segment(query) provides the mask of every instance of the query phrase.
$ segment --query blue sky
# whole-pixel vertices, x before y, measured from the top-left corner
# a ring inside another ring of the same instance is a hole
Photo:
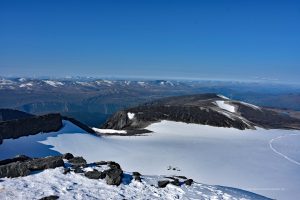
[[[70,75],[89,76],[142,77],[165,78],[232,79],[246,80],[253,79],[278,80],[284,82],[300,82],[300,1],[252,0],[200,0],[194,1],[184,0],[180,1],[172,0],[141,0],[133,1],[129,0],[83,1],[45,0],[41,1],[23,0],[0,0],[0,75],[5,76],[63,76]]]

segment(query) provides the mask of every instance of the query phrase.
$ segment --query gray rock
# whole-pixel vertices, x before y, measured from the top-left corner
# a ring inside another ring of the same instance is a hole
[[[163,181],[158,181],[158,187],[160,188],[164,188],[171,182],[167,180],[161,180]]]
[[[76,167],[75,169],[74,167],[74,172],[77,173],[84,173],[84,172],[80,167]]]
[[[104,174],[104,178],[105,176],[105,174],[94,169],[93,171],[84,172],[86,173],[84,174],[87,178],[92,179],[99,179],[103,177],[102,173],[103,174]]]
[[[73,158],[75,157],[70,153],[67,153],[63,155],[62,158],[68,160],[72,159]]]
[[[16,177],[25,176],[29,175],[31,171],[41,170],[59,167],[64,166],[64,162],[60,156],[54,156],[43,158],[31,159],[27,157],[23,156],[18,157],[14,158],[21,161],[12,162],[8,164],[0,166],[0,177],[12,177],[10,178]],[[4,161],[7,162],[9,161]]]
[[[109,161],[107,162],[110,168],[121,169],[121,166],[117,163],[113,161]]]
[[[55,195],[49,195],[51,196],[44,197],[39,200],[55,200],[59,199],[59,196]]]
[[[86,161],[83,157],[75,157],[71,159],[70,158],[69,163],[70,163],[74,166],[82,166],[82,167],[86,166],[87,162]]]
[[[189,179],[183,182],[185,183],[185,184],[189,186],[191,186],[194,181],[192,180],[194,179]]]
[[[138,172],[132,172],[132,175],[135,176],[140,176],[142,175]]]
[[[31,158],[25,155],[20,155],[16,156],[16,157],[3,160],[0,161],[0,165],[4,165],[15,162],[19,161],[22,162],[26,161],[31,159]]]
[[[32,171],[40,170],[51,169],[58,167],[60,167],[64,166],[64,163],[61,157],[59,156],[49,156],[51,157],[40,158],[31,160],[27,162],[26,161],[29,170]]]
[[[178,179],[174,179],[174,180],[170,182],[172,184],[176,186],[180,186],[180,183]]]
[[[122,179],[123,173],[124,172],[120,169],[116,168],[110,168],[112,169],[105,170],[104,173],[106,174],[105,179],[107,184],[110,185],[120,185]]]
[[[16,162],[5,165],[0,166],[0,178],[6,177],[13,178],[15,177],[26,176],[30,174],[30,170],[28,168],[26,163],[20,162]]]

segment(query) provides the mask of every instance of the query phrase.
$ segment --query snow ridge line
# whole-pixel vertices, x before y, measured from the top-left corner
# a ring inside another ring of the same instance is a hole
[[[295,160],[280,152],[275,149],[272,144],[275,140],[278,140],[282,138],[290,136],[295,136],[300,134],[290,134],[288,135],[284,135],[274,138],[269,141],[269,146],[273,152],[279,155],[290,162],[295,164],[299,166],[300,166],[300,162],[296,161]]]

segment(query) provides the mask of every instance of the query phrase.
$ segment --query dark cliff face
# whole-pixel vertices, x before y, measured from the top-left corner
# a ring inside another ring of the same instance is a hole
[[[23,118],[33,117],[34,115],[24,112],[16,110],[10,109],[0,109],[0,121],[5,121],[19,119],[25,119]]]
[[[60,114],[47,114],[47,115],[28,117],[29,118],[18,119],[0,122],[0,136],[4,139],[15,139],[23,136],[34,135],[41,132],[48,132],[57,131],[62,128],[63,124],[62,123],[62,118]]]
[[[243,130],[246,129],[254,129],[256,126],[266,128],[283,128],[300,129],[300,120],[289,116],[280,112],[275,112],[267,109],[242,102],[231,100],[215,94],[201,94],[199,95],[191,95],[187,96],[171,97],[147,103],[146,104],[118,112],[103,125],[102,128],[117,129],[141,129],[152,123],[164,120],[176,121],[190,123],[202,124],[220,127],[231,127]],[[217,105],[216,101],[221,101],[235,108],[235,112],[231,112],[222,108]],[[129,120],[128,113],[134,113],[134,117]]]

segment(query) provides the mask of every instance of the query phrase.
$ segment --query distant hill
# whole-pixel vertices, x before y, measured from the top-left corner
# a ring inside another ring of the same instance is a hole
[[[170,97],[157,100],[135,107],[118,112],[107,121],[101,128],[116,129],[125,129],[129,130],[134,129],[140,129],[144,128],[150,124],[156,122],[163,120],[178,121],[182,122],[208,125],[222,127],[232,127],[243,130],[244,129],[255,129],[255,127],[260,127],[269,129],[273,128],[280,129],[300,129],[300,119],[292,117],[291,115],[283,110],[274,110],[253,105],[245,102],[228,99],[228,98],[221,95],[213,94],[208,94],[190,95],[186,96]]]

